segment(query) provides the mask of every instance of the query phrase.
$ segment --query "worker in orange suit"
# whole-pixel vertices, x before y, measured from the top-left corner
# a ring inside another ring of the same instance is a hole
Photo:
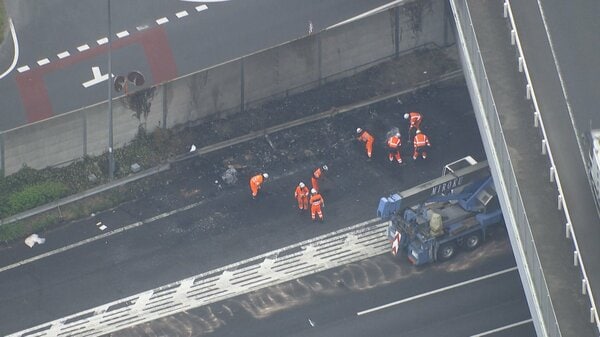
[[[318,191],[320,190],[319,187],[319,181],[323,176],[326,171],[328,171],[328,167],[327,165],[323,165],[314,170],[311,179],[312,188]]]
[[[296,188],[295,191],[294,195],[296,199],[298,202],[298,207],[300,211],[304,210],[308,210],[309,192],[308,187],[302,182],[300,182]]]
[[[402,165],[402,160],[400,151],[401,143],[401,136],[399,132],[397,132],[389,137],[387,141],[387,143],[389,151],[388,157],[390,162],[395,158],[398,163]]]
[[[365,146],[368,158],[372,157],[373,144],[375,139],[374,138],[371,134],[361,128],[357,128],[356,131],[358,135],[357,139],[365,143]]]
[[[310,203],[311,207],[311,217],[314,222],[316,219],[316,215],[318,214],[320,222],[321,221],[325,220],[324,219],[322,211],[322,207],[324,207],[324,200],[317,190],[313,189],[311,191]]]
[[[413,141],[414,145],[413,159],[416,160],[419,155],[420,154],[421,154],[423,159],[426,159],[427,157],[426,147],[430,147],[431,145],[427,136],[419,130],[417,130]]]
[[[409,121],[409,128],[408,132],[409,142],[414,136],[412,135],[416,135],[416,130],[420,130],[421,123],[423,118],[421,114],[418,112],[411,112],[409,113],[405,113],[404,115],[404,119]]]
[[[256,199],[258,195],[258,191],[260,190],[262,185],[265,180],[269,178],[269,175],[266,173],[261,173],[263,174],[258,174],[254,176],[250,179],[250,187],[252,194],[252,199]]]

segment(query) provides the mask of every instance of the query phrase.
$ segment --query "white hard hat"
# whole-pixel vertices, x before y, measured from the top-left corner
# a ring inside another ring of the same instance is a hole
[[[303,188],[305,187],[305,184],[302,182],[300,182],[299,185],[302,189]]]
[[[360,128],[360,127],[356,129],[356,133],[361,133],[363,131],[362,128]]]
[[[324,165],[322,166],[323,170],[328,171],[328,166],[326,165]]]
[[[268,173],[264,173],[262,174],[265,179],[268,179],[269,177]]]
[[[397,137],[401,137],[401,136],[400,132],[397,132],[396,135]]]
[[[404,115],[404,119],[408,119],[410,115],[408,114],[410,113],[405,113]]]
[[[421,133],[421,130],[417,129],[416,133],[419,134]]]
[[[312,188],[311,191],[312,194],[316,194],[317,192],[318,191],[314,188]]]

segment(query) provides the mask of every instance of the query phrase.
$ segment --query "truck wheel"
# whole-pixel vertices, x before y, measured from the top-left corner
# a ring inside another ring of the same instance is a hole
[[[464,246],[466,250],[473,250],[477,248],[481,243],[481,235],[479,232],[475,232],[466,236],[464,240]]]
[[[447,243],[439,247],[439,249],[437,255],[439,261],[445,261],[450,259],[455,255],[456,251],[456,245],[453,243]]]

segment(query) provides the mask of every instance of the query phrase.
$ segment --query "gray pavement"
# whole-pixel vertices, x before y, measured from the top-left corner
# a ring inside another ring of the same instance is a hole
[[[403,99],[400,105],[395,99],[273,135],[270,139],[274,147],[262,139],[238,145],[181,163],[153,178],[165,183],[146,197],[84,220],[72,223],[44,234],[48,241],[45,245],[25,249],[21,242],[1,250],[0,261],[3,266],[100,234],[95,224],[101,220],[111,231],[190,204],[199,203],[192,208],[109,237],[2,272],[3,281],[0,285],[0,318],[1,334],[29,327],[193,275],[258,254],[375,217],[378,198],[439,176],[443,164],[468,154],[483,160],[483,150],[464,83],[449,83],[427,89]],[[407,163],[401,167],[388,163],[381,139],[391,124],[404,127],[402,114],[410,110],[419,110],[425,114],[424,126],[433,144],[429,160],[413,162],[408,158],[409,149],[405,148]],[[297,215],[292,196],[294,186],[300,180],[308,181],[312,169],[326,161],[330,169],[324,189],[326,223],[322,225],[311,224],[307,214]],[[357,125],[370,130],[379,138],[375,148],[375,159],[367,162],[363,147],[353,140]],[[265,185],[262,198],[256,201],[250,200],[247,182],[250,175],[266,169],[273,178]],[[236,185],[219,188],[213,183],[231,161],[239,167],[240,179]]]
[[[510,45],[510,38],[502,14],[502,3],[495,1],[468,1],[487,73],[496,104],[524,203],[561,331],[562,336],[596,336],[597,332],[589,320],[589,308],[587,297],[580,294],[581,278],[578,268],[573,266],[573,243],[565,237],[565,218],[562,211],[557,210],[557,194],[555,185],[549,181],[549,163],[546,156],[541,154],[541,138],[538,130],[533,127],[533,109],[530,102],[525,99],[524,76],[518,72],[514,47]],[[541,112],[547,128],[550,144],[557,163],[557,167],[573,217],[573,222],[582,248],[585,241],[595,243],[591,250],[582,249],[587,268],[593,269],[599,266],[594,261],[599,255],[594,239],[599,233],[595,233],[598,221],[581,158],[578,151],[574,133],[557,80],[547,42],[544,38],[543,27],[539,26],[541,19],[535,12],[536,5],[532,2],[515,2],[519,33],[529,36],[524,38],[526,49],[526,59],[531,69],[535,88],[539,100]],[[592,270],[589,276],[594,277],[596,271]]]

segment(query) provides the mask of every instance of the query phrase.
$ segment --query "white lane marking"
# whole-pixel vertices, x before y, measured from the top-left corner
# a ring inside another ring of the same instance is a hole
[[[12,19],[9,18],[9,24],[13,41],[14,51],[13,60],[11,64],[7,70],[1,74],[0,75],[0,79],[2,79],[14,69],[17,63],[19,56],[19,47],[15,29],[13,24]]]
[[[505,330],[521,325],[526,324],[532,322],[532,319],[528,319],[501,327],[474,335],[470,336],[473,337],[480,337],[488,335]]]
[[[37,63],[40,66],[42,66],[51,62],[50,61],[48,58],[43,58],[45,59],[38,60]]]
[[[469,280],[465,281],[441,288],[424,293],[400,300],[393,302],[369,309],[362,311],[357,313],[358,316],[367,314],[411,301],[439,293],[456,288],[460,287],[494,277],[517,270],[517,267],[514,267],[486,275]]]
[[[200,12],[205,10],[208,9],[208,6],[204,4],[202,5],[196,6],[195,8],[197,12]]]
[[[78,47],[77,48],[78,51],[81,52],[85,51],[86,50],[90,49],[89,45],[85,44],[83,45],[82,45]]]
[[[326,28],[327,29],[325,30],[334,28],[350,22],[355,21],[368,16],[371,15],[381,12],[397,5],[407,1],[408,0],[396,0],[384,5],[378,7],[348,19],[333,25]]]
[[[161,25],[166,23],[169,22],[168,18],[164,17],[157,19],[156,22],[157,24]]]
[[[66,57],[70,56],[70,53],[67,51],[65,51],[56,55],[60,58],[59,59],[67,58]]]
[[[139,32],[140,31],[144,30],[150,27],[147,25],[139,25],[141,26],[137,26],[136,28]]]
[[[29,69],[31,68],[27,65],[23,66],[22,66],[18,68],[17,69],[18,72],[21,73],[25,71],[31,70]]]
[[[127,30],[123,30],[125,31],[122,31],[116,34],[116,35],[118,38],[122,38],[128,36],[129,36],[129,32]]]
[[[108,38],[106,37],[102,37],[104,38],[99,39],[96,41],[98,45],[102,45],[108,43]]]
[[[109,73],[102,75],[99,67],[92,67],[92,71],[93,79],[82,83],[85,89],[86,88],[97,84],[107,80],[108,78],[108,74]]]
[[[184,11],[177,12],[176,14],[177,18],[181,18],[187,16],[188,16],[188,12],[184,10]]]
[[[120,228],[95,237],[94,237],[68,245],[28,259],[0,268],[0,273],[20,266],[25,265],[43,258],[61,253],[86,244],[123,232],[127,230],[135,228],[144,224],[147,224],[190,209],[198,206],[204,203],[204,201],[200,201],[180,208],[172,211],[166,212],[144,220]]]

